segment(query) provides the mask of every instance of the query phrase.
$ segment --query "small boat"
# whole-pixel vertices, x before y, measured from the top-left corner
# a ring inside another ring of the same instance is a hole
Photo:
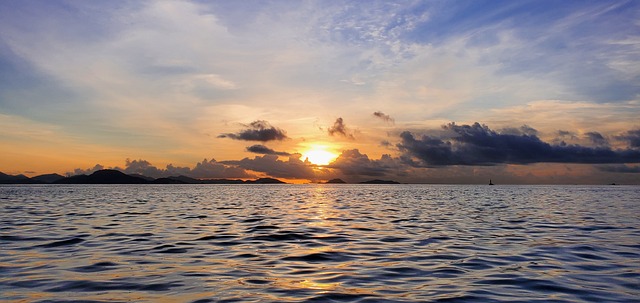
[[[490,178],[489,186],[490,185],[494,185],[491,180]]]

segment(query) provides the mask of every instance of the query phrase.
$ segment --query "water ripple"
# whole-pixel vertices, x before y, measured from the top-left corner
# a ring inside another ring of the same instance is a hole
[[[523,186],[359,185],[170,185],[82,186],[0,186],[0,292],[6,302],[436,302],[637,302],[640,297],[640,187]]]

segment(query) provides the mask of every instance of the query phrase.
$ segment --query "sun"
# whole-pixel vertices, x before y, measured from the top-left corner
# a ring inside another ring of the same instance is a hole
[[[315,148],[307,151],[303,154],[303,158],[306,159],[313,164],[318,165],[327,165],[337,158],[337,155],[330,152],[324,149],[319,148]]]

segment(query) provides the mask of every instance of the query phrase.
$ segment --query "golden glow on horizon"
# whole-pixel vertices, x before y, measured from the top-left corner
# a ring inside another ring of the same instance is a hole
[[[325,146],[312,146],[310,149],[303,153],[302,158],[307,160],[313,164],[318,165],[327,165],[336,159],[339,156],[335,154],[326,150]]]

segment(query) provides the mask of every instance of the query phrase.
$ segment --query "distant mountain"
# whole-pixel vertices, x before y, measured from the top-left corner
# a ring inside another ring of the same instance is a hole
[[[331,184],[345,184],[346,182],[341,179],[335,178],[337,179],[332,179],[327,181],[326,183]]]
[[[22,174],[18,175],[10,175],[0,172],[0,184],[25,184],[38,183],[23,175]]]
[[[388,180],[384,180],[374,179],[376,180],[372,180],[361,182],[359,183],[362,184],[402,184],[396,181]]]
[[[156,180],[154,179],[156,178],[146,176],[139,174],[129,174],[127,175],[143,179],[148,181],[149,182]]]
[[[168,178],[170,179],[182,182],[189,184],[196,184],[203,183],[202,180],[197,179],[182,175],[178,176],[172,176]]]
[[[254,180],[215,179],[196,179],[181,175],[155,179],[145,176],[135,174],[129,175],[117,170],[109,169],[105,169],[96,171],[90,175],[78,175],[67,177],[62,176],[58,174],[51,174],[41,175],[31,178],[21,175],[14,176],[5,174],[0,172],[0,184],[100,184],[285,184],[285,182],[272,178],[261,178]]]
[[[164,178],[159,178],[152,181],[150,182],[153,184],[189,184],[182,181],[174,179],[167,177],[162,177]]]
[[[280,180],[272,178],[261,178],[254,180],[225,179],[194,179],[189,177],[183,176],[177,177],[170,177],[165,179],[170,179],[174,181],[180,181],[186,184],[287,184]]]
[[[206,180],[201,180],[200,179],[201,183],[208,184],[243,184],[246,182],[242,180],[232,179],[204,179]]]
[[[54,182],[60,184],[141,184],[150,183],[146,180],[141,178],[128,175],[121,172],[117,170],[106,169],[104,170],[99,170],[95,172],[90,175],[78,175],[62,179]]]
[[[87,175],[83,174],[81,175],[76,175],[64,178],[54,182],[54,184],[89,184],[88,177]]]
[[[260,178],[256,180],[248,180],[243,183],[254,184],[285,184],[287,183],[280,180],[272,178]]]
[[[31,180],[37,181],[43,183],[53,183],[60,180],[66,178],[63,176],[58,174],[52,173],[54,174],[45,174],[36,176],[31,178]]]
[[[182,176],[173,176],[155,179],[150,183],[159,184],[197,184],[204,183],[200,180],[196,179],[181,175]]]

